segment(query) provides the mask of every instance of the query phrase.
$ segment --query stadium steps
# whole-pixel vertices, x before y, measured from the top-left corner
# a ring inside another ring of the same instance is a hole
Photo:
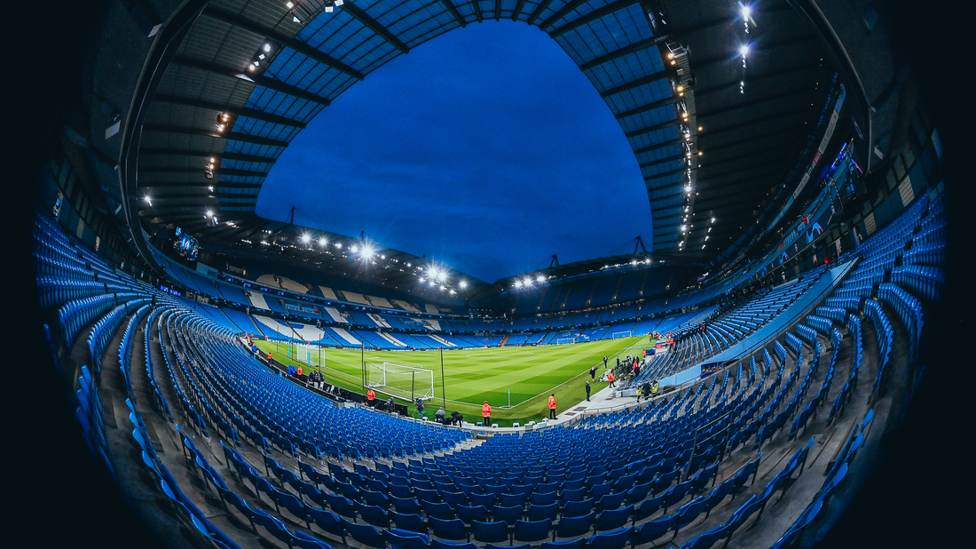
[[[455,343],[448,341],[437,335],[431,334],[425,334],[430,338],[448,347],[458,347]]]
[[[108,455],[115,473],[118,488],[128,502],[140,516],[148,518],[144,522],[154,534],[181,549],[192,549],[197,546],[179,517],[161,504],[154,487],[142,481],[143,467],[138,449],[130,433],[133,427],[128,417],[129,411],[125,403],[125,386],[120,368],[117,351],[127,322],[124,322],[106,347],[113,352],[106,352],[102,362],[102,376],[98,382],[100,394],[106,403],[111,402],[114,426],[107,422],[105,432],[108,443]],[[143,416],[154,447],[161,459],[174,458],[180,455],[178,447],[174,445],[167,429],[159,425],[159,416],[146,408],[153,398],[146,389],[144,362],[140,359],[132,363],[132,385],[137,395],[136,408]],[[191,486],[192,482],[185,473],[185,468],[171,470],[182,486]],[[133,341],[133,356],[141,355],[138,345],[142,345],[143,337],[136,337]],[[196,501],[203,500],[198,491],[188,489],[187,494]],[[222,514],[222,510],[210,509],[214,516]],[[139,323],[137,329],[144,325]]]
[[[345,329],[336,327],[331,327],[330,329],[341,338],[348,343],[358,347],[363,343],[357,339]]]
[[[377,331],[376,333],[385,340],[396,346],[401,347],[407,347],[408,345],[398,339],[387,333]]]

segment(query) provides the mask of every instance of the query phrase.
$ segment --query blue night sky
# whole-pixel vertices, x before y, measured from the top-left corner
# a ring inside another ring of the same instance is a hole
[[[345,92],[311,122],[284,152],[264,183],[256,208],[260,216],[284,222],[295,205],[295,224],[350,236],[364,234],[379,245],[426,257],[488,282],[547,265],[553,252],[564,263],[609,255],[640,234],[648,244],[652,241],[650,209],[640,171],[623,132],[604,101],[571,59],[542,30],[520,23],[491,21],[450,32],[390,61]]]

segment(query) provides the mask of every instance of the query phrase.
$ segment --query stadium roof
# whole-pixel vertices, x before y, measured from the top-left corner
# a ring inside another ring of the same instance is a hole
[[[179,226],[199,237],[206,250],[261,255],[260,233],[298,237],[302,228],[258,217],[254,208],[266,175],[295,136],[337,97],[386,62],[447,31],[488,19],[509,19],[537,26],[550,35],[573,59],[602,96],[627,137],[645,178],[654,229],[653,251],[680,251],[700,261],[715,257],[758,216],[794,162],[803,140],[810,134],[829,74],[813,31],[784,0],[767,1],[750,14],[748,24],[736,5],[712,0],[645,2],[630,0],[486,0],[326,1],[224,0],[186,3],[159,37],[166,47],[154,49],[147,78],[136,91],[137,116],[128,117],[121,174],[127,217],[141,220],[152,235]]]

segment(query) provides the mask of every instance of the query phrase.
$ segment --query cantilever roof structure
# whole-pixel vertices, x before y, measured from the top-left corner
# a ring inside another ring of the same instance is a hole
[[[404,0],[223,0],[187,3],[165,28],[170,31],[138,90],[135,105],[141,108],[126,134],[121,175],[130,223],[152,234],[179,226],[198,236],[202,243],[237,253],[261,253],[259,235],[275,233],[283,245],[294,244],[302,229],[258,217],[254,208],[266,175],[295,136],[336,98],[390,60],[445,32],[489,19],[507,19],[536,26],[552,36],[593,84],[624,131],[645,179],[654,230],[654,251],[680,251],[700,259],[715,257],[756,218],[786,174],[804,138],[809,135],[829,77],[815,35],[784,0],[766,1],[753,15],[751,34],[742,32],[743,20],[733,3],[710,0],[678,1],[594,0]],[[743,39],[750,41],[749,68],[738,54]],[[152,195],[152,205],[139,198]]]

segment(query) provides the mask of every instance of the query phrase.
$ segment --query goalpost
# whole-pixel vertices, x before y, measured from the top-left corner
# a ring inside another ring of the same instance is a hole
[[[432,370],[386,362],[378,363],[368,362],[366,366],[366,383],[365,387],[379,390],[384,393],[412,401],[417,399],[430,400],[434,395],[434,379]]]
[[[613,332],[611,338],[614,339],[623,338],[627,337],[631,337],[632,333],[632,331],[622,331],[620,332]]]
[[[556,339],[554,343],[558,345],[569,344],[575,343],[576,342],[574,338],[568,337],[562,337],[564,338],[560,338]]]

